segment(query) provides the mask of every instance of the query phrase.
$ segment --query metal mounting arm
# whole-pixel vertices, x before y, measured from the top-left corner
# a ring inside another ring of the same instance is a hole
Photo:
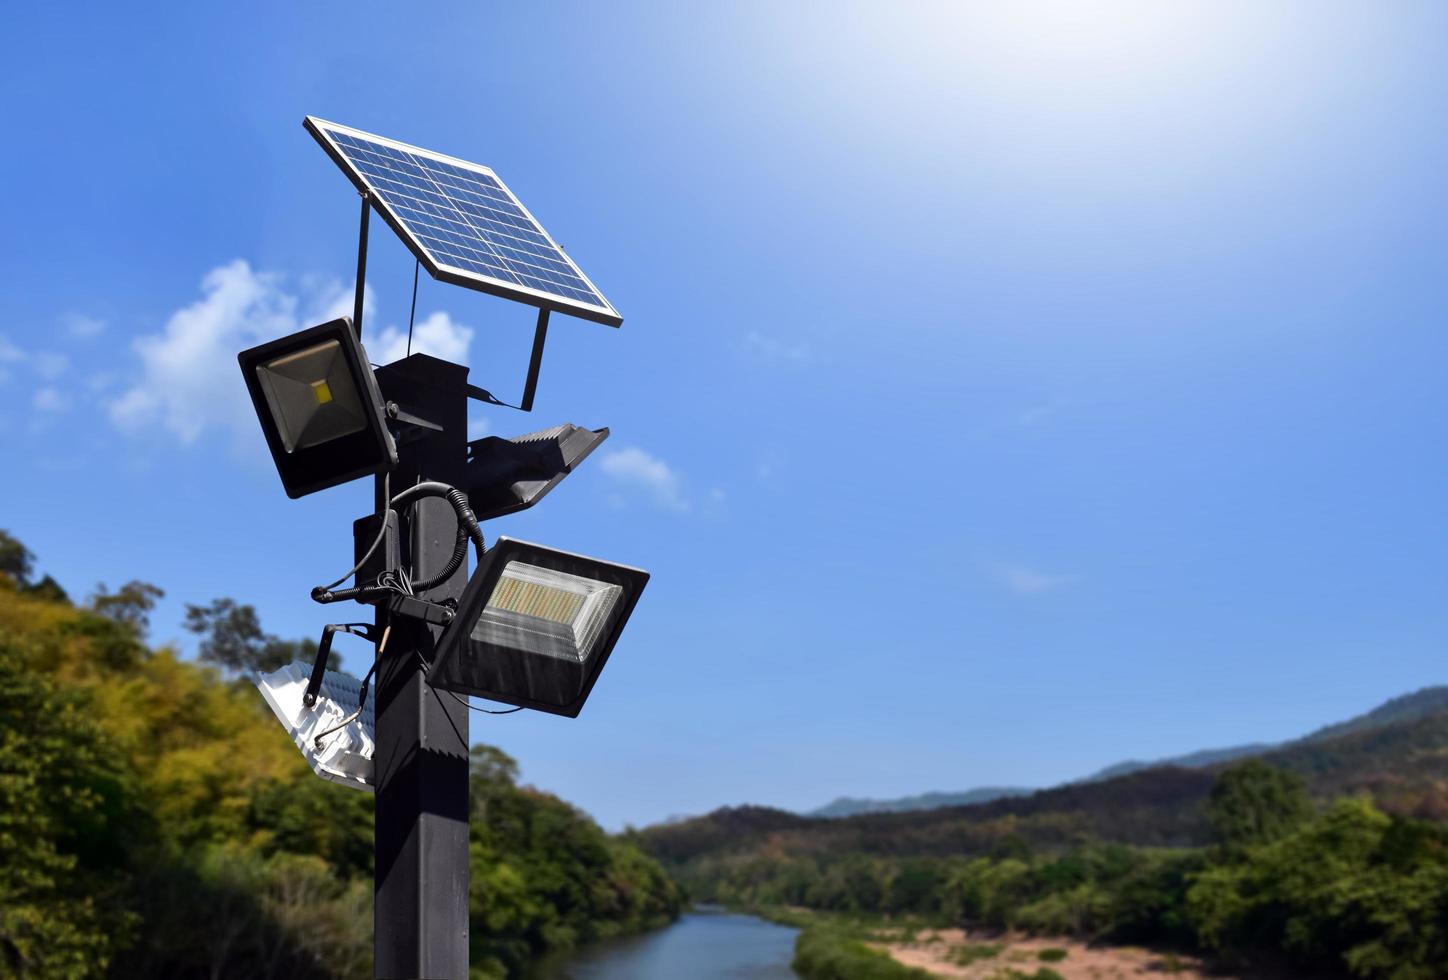
[[[361,200],[361,209],[357,269],[354,302],[353,326],[359,341],[362,333],[362,323],[365,293],[365,281],[370,209],[371,204],[369,194],[365,191],[360,193]]]
[[[360,636],[375,643],[376,635],[374,624],[362,623],[349,623],[347,624],[328,624],[324,627],[308,684],[303,696],[303,704],[309,708],[315,705],[326,670],[334,635],[337,632],[345,632]]]

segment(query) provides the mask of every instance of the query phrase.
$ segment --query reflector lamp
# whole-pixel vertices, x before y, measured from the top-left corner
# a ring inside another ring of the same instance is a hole
[[[644,571],[504,537],[486,553],[460,598],[457,613],[438,641],[430,682],[439,688],[576,718],[619,637],[650,575]]]
[[[241,352],[238,358],[253,404],[287,494],[295,498],[389,468],[397,462],[395,444],[385,425],[383,404],[375,377],[348,318],[344,317]]]
[[[302,662],[293,662],[270,673],[258,675],[254,683],[317,775],[334,782],[366,790],[374,788],[375,718],[371,704],[365,705],[357,717],[338,728],[350,716],[358,712],[361,683],[349,674],[326,670],[315,704],[308,708],[303,699],[313,667]]]

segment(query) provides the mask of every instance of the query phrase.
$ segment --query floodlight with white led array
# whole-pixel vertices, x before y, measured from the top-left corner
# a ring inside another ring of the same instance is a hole
[[[458,603],[456,615],[439,638],[430,680],[434,687],[570,717],[578,716],[649,578],[648,572],[501,536],[489,550],[470,579]]]
[[[378,385],[363,348],[347,318],[343,317],[243,351],[237,356],[260,423],[287,494],[295,498],[389,468],[397,462],[394,440],[384,422],[384,408]]]
[[[270,673],[258,675],[255,682],[262,695],[316,774],[333,782],[366,790],[374,789],[375,719],[370,703],[358,710],[362,686],[356,678],[341,672],[327,671],[323,674],[315,703],[308,707],[305,698],[313,668],[305,663],[293,662]]]

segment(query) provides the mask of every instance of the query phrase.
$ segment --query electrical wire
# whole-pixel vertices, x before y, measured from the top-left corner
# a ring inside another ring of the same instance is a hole
[[[388,525],[387,516],[390,510],[390,471],[384,473],[382,504],[377,516],[380,524],[377,535],[360,560],[353,567],[332,583],[313,590],[314,594],[318,590],[325,592],[329,591],[341,584],[363,567],[373,556],[385,538]]]
[[[446,581],[465,561],[469,539],[473,544],[477,560],[481,561],[486,550],[484,538],[478,521],[469,504],[467,494],[450,485],[436,481],[424,481],[402,490],[391,501],[391,507],[396,508],[411,504],[423,497],[442,497],[453,507],[458,525],[454,551],[442,569],[424,580],[416,582],[412,587],[419,592],[424,592]]]
[[[500,710],[487,709],[475,706],[470,701],[458,696],[455,692],[449,690],[437,688],[432,682],[430,674],[430,665],[419,650],[417,656],[418,667],[423,674],[428,687],[436,693],[446,693],[457,702],[470,710],[491,715],[505,715],[514,713],[522,710],[522,705]]]
[[[415,267],[412,297],[407,346],[407,356],[410,356],[412,343],[413,329],[413,325],[415,317],[418,283],[418,278],[420,267],[420,260],[415,260]]]
[[[372,665],[362,680],[360,686],[358,705],[357,709],[337,724],[316,735],[312,742],[317,749],[322,749],[322,740],[327,736],[346,727],[357,719],[361,714],[364,708],[368,693],[369,683],[376,670],[378,661],[385,650],[388,641],[390,637],[391,625],[389,624],[384,630],[381,638],[376,648],[376,654]]]
[[[517,706],[507,709],[495,710],[478,707],[460,697],[455,693],[451,691],[445,691],[451,696],[460,703],[471,710],[492,715],[505,715],[514,713],[522,710],[522,706]]]

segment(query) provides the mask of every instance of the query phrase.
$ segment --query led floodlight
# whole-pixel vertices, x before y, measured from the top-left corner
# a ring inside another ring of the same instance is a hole
[[[366,354],[346,317],[244,351],[237,357],[271,453],[288,496],[295,498],[391,467],[397,460],[393,439],[385,425],[382,399]]]
[[[440,637],[430,679],[435,687],[571,717],[577,717],[650,576],[644,571],[503,537],[487,553],[464,590],[455,617]]]
[[[375,717],[370,704],[363,707],[359,716],[339,728],[335,728],[358,710],[361,685],[357,679],[345,673],[325,671],[315,705],[307,707],[303,701],[313,667],[302,662],[293,662],[271,673],[258,675],[255,682],[264,698],[317,775],[334,782],[366,790],[374,789]]]

